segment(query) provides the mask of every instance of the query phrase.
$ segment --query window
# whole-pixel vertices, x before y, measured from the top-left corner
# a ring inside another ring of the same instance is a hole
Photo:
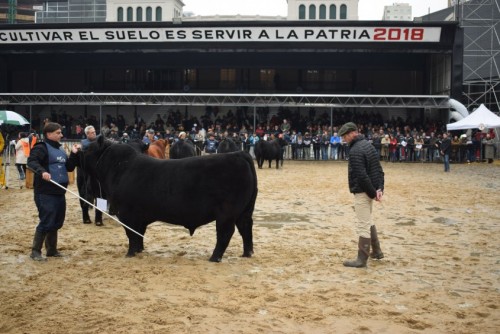
[[[132,7],[128,7],[127,10],[127,21],[133,21],[133,9]]]
[[[235,88],[236,86],[236,70],[234,69],[221,69],[220,72],[220,88],[230,89],[231,88]]]
[[[123,14],[124,16],[123,9],[122,7],[118,7],[117,12],[117,21],[119,22],[123,22],[124,19]]]
[[[156,7],[155,20],[156,21],[162,21],[162,8],[160,7]]]
[[[299,8],[299,18],[300,20],[304,20],[306,17],[306,9],[305,5],[300,5]]]
[[[336,19],[336,5],[330,5],[330,8],[329,19],[334,20]]]
[[[184,72],[184,81],[185,85],[187,85],[193,88],[197,81],[197,74],[196,69],[185,69]]]
[[[143,19],[143,11],[142,7],[138,7],[136,10],[136,20],[137,22],[141,22]]]
[[[312,20],[316,19],[316,6],[314,5],[310,5],[309,8],[309,19]]]
[[[260,80],[261,88],[264,89],[274,89],[274,84],[275,70],[267,69],[261,69],[260,72]]]
[[[340,8],[340,19],[347,19],[347,6],[345,5],[341,5]]]
[[[320,72],[317,70],[306,70],[305,76],[305,80],[304,85],[305,83],[305,88],[311,90],[316,90],[320,88]]]
[[[146,10],[146,21],[151,22],[152,20],[152,9],[151,7],[147,7]]]
[[[319,19],[324,19],[322,20],[326,19],[326,6],[324,5],[320,5],[319,10]]]

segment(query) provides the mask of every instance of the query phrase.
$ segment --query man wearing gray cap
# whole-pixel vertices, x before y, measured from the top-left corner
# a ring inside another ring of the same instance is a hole
[[[359,237],[357,258],[353,260],[345,261],[343,266],[360,268],[367,266],[368,257],[379,259],[383,258],[384,256],[381,250],[376,228],[371,222],[371,216],[373,201],[381,201],[384,189],[384,173],[380,163],[378,155],[374,147],[363,136],[359,134],[356,124],[349,122],[342,126],[339,131],[339,135],[349,145],[350,149],[348,165],[348,179],[350,192],[354,194],[355,201],[354,206],[357,219],[355,226],[356,231]],[[370,245],[373,249],[370,255]]]

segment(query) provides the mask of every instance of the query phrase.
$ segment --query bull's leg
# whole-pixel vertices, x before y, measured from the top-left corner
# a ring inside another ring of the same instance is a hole
[[[221,262],[223,255],[229,244],[231,238],[234,233],[235,229],[235,225],[233,220],[230,221],[226,220],[222,221],[218,219],[216,220],[217,240],[216,245],[212,255],[208,261],[215,262]]]
[[[276,159],[276,169],[279,169],[279,159]]]
[[[137,236],[139,240],[138,251],[138,253],[140,253],[144,251],[144,238],[139,236]],[[145,236],[145,234],[147,226],[146,225],[142,228],[140,228],[136,231],[138,232],[144,236]]]
[[[133,257],[138,253],[143,250],[141,250],[142,240],[143,238],[128,229],[125,228],[127,236],[129,240],[129,246],[128,251],[126,255],[126,257]]]
[[[265,160],[259,157],[257,160],[259,170],[260,169],[262,169],[263,163],[264,161]]]
[[[242,237],[243,243],[243,253],[242,257],[250,257],[254,254],[253,247],[253,234],[252,230],[253,224],[253,220],[251,216],[249,217],[243,217],[238,220],[236,224],[239,232]]]
[[[272,163],[272,159],[268,160],[269,162],[269,168],[271,168]]]
[[[96,209],[95,212],[95,222],[96,226],[102,226],[103,224],[102,213],[101,211]]]

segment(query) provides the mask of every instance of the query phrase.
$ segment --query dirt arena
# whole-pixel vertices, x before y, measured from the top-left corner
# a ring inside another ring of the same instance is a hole
[[[32,261],[29,256],[37,215],[31,189],[19,189],[17,180],[12,180],[10,189],[0,189],[0,333],[344,333],[498,333],[500,326],[500,257],[497,252],[500,244],[500,166],[491,164],[451,165],[451,173],[444,173],[442,164],[383,164],[386,175],[386,190],[383,202],[374,204],[374,221],[377,225],[385,258],[379,261],[370,261],[367,269],[343,268],[342,261],[355,255],[357,242],[352,223],[354,219],[353,199],[347,188],[347,164],[343,162],[285,162],[284,169],[258,169],[259,193],[254,214],[254,232],[255,254],[254,258],[241,258],[242,240],[236,232],[221,264],[207,262],[215,244],[215,224],[199,228],[191,238],[186,229],[162,223],[153,223],[147,230],[144,252],[135,258],[125,258],[127,240],[123,228],[111,219],[105,219],[103,227],[82,224],[78,200],[67,193],[68,208],[65,224],[59,235],[59,249],[66,257],[41,263]]]

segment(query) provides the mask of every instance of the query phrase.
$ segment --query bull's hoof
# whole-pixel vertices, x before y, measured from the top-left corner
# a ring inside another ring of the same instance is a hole
[[[126,258],[130,258],[135,257],[136,253],[134,252],[130,253],[132,252],[128,252],[126,255]]]
[[[251,258],[252,257],[254,253],[253,251],[248,251],[250,252],[245,252],[242,254],[242,258],[243,257]]]
[[[213,262],[220,263],[222,259],[221,257],[216,257],[212,256],[209,260],[211,262]]]
[[[89,219],[84,219],[83,222],[83,224],[90,224],[93,222]]]

